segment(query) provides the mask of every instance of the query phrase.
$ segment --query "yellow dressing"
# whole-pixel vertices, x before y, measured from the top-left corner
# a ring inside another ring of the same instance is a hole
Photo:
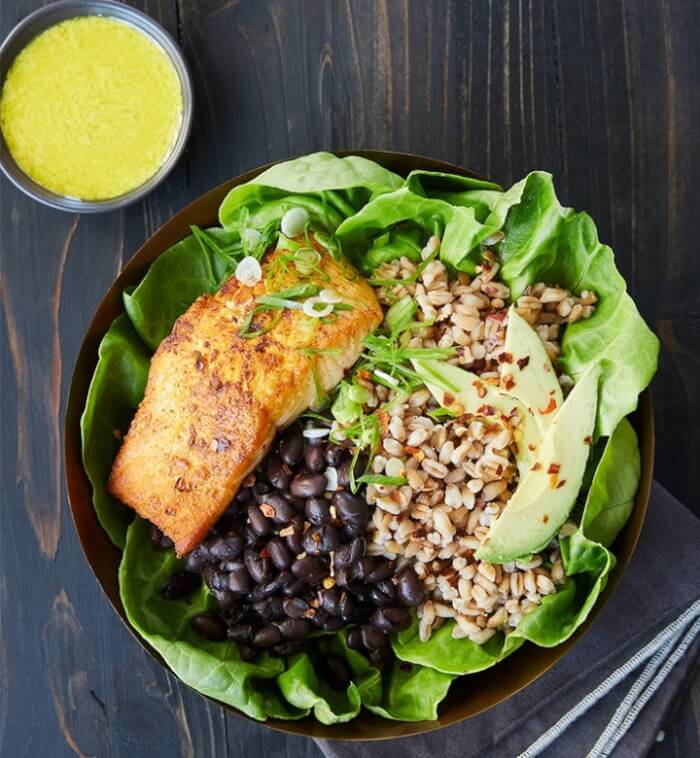
[[[158,45],[132,26],[106,17],[86,16],[68,20],[46,30],[27,45],[16,58],[7,75],[0,99],[0,125],[7,145],[18,166],[37,183],[58,194],[89,200],[112,198],[134,189],[152,177],[167,158],[176,140],[182,117],[183,102],[179,78],[170,60]]]

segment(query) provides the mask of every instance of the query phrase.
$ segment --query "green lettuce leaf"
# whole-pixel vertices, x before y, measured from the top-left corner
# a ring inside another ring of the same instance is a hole
[[[208,591],[204,586],[188,600],[173,601],[163,598],[160,592],[162,585],[171,574],[184,568],[184,561],[176,558],[174,551],[157,551],[150,545],[149,523],[137,517],[129,528],[119,574],[120,593],[129,622],[136,630],[163,658],[172,671],[185,683],[202,693],[234,707],[255,719],[263,720],[270,716],[288,719],[300,718],[308,714],[308,709],[295,707],[282,698],[274,680],[284,669],[284,660],[263,654],[256,663],[243,662],[233,642],[208,642],[191,629],[190,618],[209,609],[213,603]]]
[[[290,659],[287,670],[278,677],[278,685],[288,702],[301,709],[312,710],[314,715],[321,723],[330,724],[346,722],[356,717],[361,707],[361,695],[356,685],[350,681],[345,692],[338,691],[319,679],[310,658],[307,654],[301,653]]]
[[[352,214],[372,196],[398,187],[402,182],[401,178],[372,161],[358,156],[339,157],[323,151],[274,165],[246,184],[233,188],[222,202],[219,213],[220,224],[228,230],[236,230],[240,223],[242,210],[247,209],[252,227],[260,229],[272,220],[279,219],[291,206],[304,206],[313,219],[330,231],[334,230],[344,218]]]
[[[121,315],[112,324],[100,343],[98,354],[98,362],[88,390],[85,408],[81,418],[82,457],[84,467],[93,489],[93,504],[100,523],[116,546],[122,548],[125,541],[127,527],[133,517],[133,512],[107,493],[107,482],[113,461],[137,407],[144,394],[150,362],[150,354],[131,325],[126,315]]]
[[[224,281],[232,275],[235,270],[236,260],[203,243],[194,235],[190,235],[166,251],[155,260],[142,280],[134,290],[123,295],[125,309],[136,331],[150,349],[155,351],[162,340],[171,332],[174,322],[202,294],[216,292]]]
[[[623,419],[606,443],[586,497],[581,524],[581,529],[585,536],[607,547],[611,545],[631,514],[641,474],[641,462],[637,436],[632,426],[627,419]]]

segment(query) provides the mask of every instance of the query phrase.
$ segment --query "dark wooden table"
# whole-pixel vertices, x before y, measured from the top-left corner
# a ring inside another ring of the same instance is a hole
[[[194,77],[197,103],[194,129],[187,154],[165,184],[138,205],[100,216],[74,216],[41,207],[1,181],[2,325],[2,502],[0,510],[0,756],[84,756],[312,756],[319,752],[310,740],[287,738],[223,712],[184,687],[144,654],[109,608],[83,560],[72,526],[62,483],[61,430],[66,391],[77,350],[94,307],[125,261],[171,214],[215,184],[259,164],[318,149],[377,147],[423,153],[457,162],[507,185],[535,167],[552,171],[564,202],[591,211],[605,240],[616,249],[618,263],[641,310],[663,341],[661,368],[654,385],[658,434],[657,477],[669,490],[697,510],[700,485],[700,202],[699,4],[697,0],[491,1],[476,2],[263,0],[154,0],[137,4],[166,26],[183,46]],[[654,757],[699,754],[700,683],[684,694]],[[1,0],[0,36],[40,4],[38,0]]]

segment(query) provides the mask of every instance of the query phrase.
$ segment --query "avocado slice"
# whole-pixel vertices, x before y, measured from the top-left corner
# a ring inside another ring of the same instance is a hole
[[[523,320],[512,305],[508,312],[508,323],[503,357],[508,359],[500,364],[501,389],[518,399],[530,410],[534,417],[542,435],[548,430],[557,411],[561,408],[563,401],[562,391],[554,369],[540,337],[524,318]]]
[[[523,421],[516,433],[516,440],[518,447],[517,463],[520,477],[524,477],[535,462],[542,435],[534,417],[520,400],[485,382],[477,375],[441,360],[412,360],[413,366],[439,404],[459,415],[466,413],[483,416],[499,423],[503,423],[502,416],[510,417],[516,409]]]
[[[475,554],[478,559],[498,563],[510,561],[543,549],[567,519],[573,507],[582,482],[595,423],[597,391],[600,368],[598,364],[587,371],[579,380],[553,419],[542,441],[536,463],[523,478],[498,519],[492,523],[487,538]]]

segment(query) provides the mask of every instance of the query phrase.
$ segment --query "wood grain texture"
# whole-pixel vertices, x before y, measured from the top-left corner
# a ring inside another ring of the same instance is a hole
[[[693,39],[700,24],[700,4],[692,0],[478,0],[269,0],[149,0],[135,3],[166,26],[182,45],[193,73],[196,95],[195,127],[185,157],[164,184],[139,204],[109,215],[76,217],[41,207],[20,194],[4,179],[0,183],[0,297],[2,301],[0,388],[3,498],[0,513],[0,756],[25,756],[317,756],[312,742],[284,737],[224,713],[181,685],[144,655],[107,606],[85,566],[70,522],[61,480],[60,426],[70,372],[83,332],[102,293],[138,245],[177,209],[215,184],[261,163],[318,149],[381,148],[424,153],[459,163],[508,185],[534,167],[552,171],[564,202],[591,211],[603,240],[612,245],[635,300],[663,342],[660,371],[654,384],[658,437],[657,479],[699,513],[700,407],[700,211],[696,188],[700,179],[700,87],[700,48]],[[699,754],[700,684],[697,680],[678,705],[654,758]],[[0,36],[41,3],[37,0],[4,0],[0,5]]]

